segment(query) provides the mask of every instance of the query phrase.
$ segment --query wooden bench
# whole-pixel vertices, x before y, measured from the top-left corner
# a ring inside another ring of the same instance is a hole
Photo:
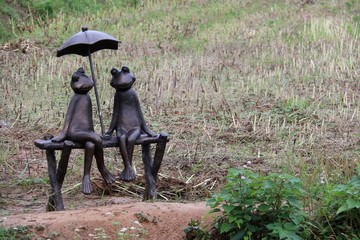
[[[72,149],[84,149],[84,145],[66,140],[63,142],[52,142],[51,140],[52,136],[46,136],[42,139],[38,139],[34,141],[35,146],[46,151],[46,155],[48,166],[48,172],[51,190],[47,207],[47,211],[55,211],[64,210],[64,205],[62,197],[61,188],[67,171],[68,161]],[[143,200],[156,199],[156,187],[157,175],[161,165],[167,143],[169,140],[168,133],[162,132],[153,138],[143,134],[136,142],[136,145],[142,145],[142,158],[144,165],[145,191],[143,196]],[[119,143],[117,137],[112,137],[109,139],[103,139],[103,148],[119,147]],[[57,163],[55,153],[56,150],[61,150],[61,155],[57,168]],[[156,147],[154,157],[152,157],[150,145],[156,142]]]

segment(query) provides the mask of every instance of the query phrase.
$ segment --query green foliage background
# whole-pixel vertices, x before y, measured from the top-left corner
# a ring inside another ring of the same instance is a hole
[[[0,42],[4,42],[15,39],[17,37],[22,34],[23,29],[17,29],[22,23],[30,20],[39,22],[42,21],[51,21],[57,14],[62,13],[66,15],[96,14],[100,10],[108,8],[120,8],[135,7],[142,2],[139,0],[120,0],[116,1],[106,0],[78,0],[74,1],[68,0],[42,0],[38,1],[34,0],[22,0],[12,1],[0,0]]]

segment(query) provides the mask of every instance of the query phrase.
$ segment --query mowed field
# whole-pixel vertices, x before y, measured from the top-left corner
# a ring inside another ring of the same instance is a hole
[[[159,199],[166,201],[202,200],[220,189],[229,168],[247,168],[264,173],[275,172],[288,173],[301,179],[308,190],[321,183],[329,184],[343,182],[352,177],[359,162],[360,92],[359,43],[360,25],[358,1],[306,1],[288,0],[284,1],[266,0],[249,1],[229,0],[224,1],[206,0],[161,1],[157,0],[123,8],[112,7],[95,13],[70,15],[60,12],[52,19],[45,22],[30,16],[21,25],[23,31],[17,40],[0,46],[0,193],[1,201],[0,214],[4,216],[21,212],[43,211],[47,200],[48,180],[45,154],[34,147],[33,141],[47,134],[55,135],[61,131],[68,103],[72,94],[70,86],[71,75],[81,66],[90,75],[89,59],[75,55],[69,55],[57,58],[56,51],[65,40],[84,26],[111,34],[121,41],[118,50],[103,50],[92,54],[105,125],[108,129],[112,114],[114,89],[109,84],[111,77],[110,70],[114,67],[128,66],[137,79],[134,86],[140,99],[143,112],[150,128],[156,132],[166,131],[170,136],[159,177]],[[64,195],[75,201],[65,203],[68,209],[80,209],[78,198],[83,168],[83,152],[74,150],[64,185]],[[143,191],[141,152],[137,147],[134,159],[139,178],[133,183],[116,182],[112,196],[129,196],[140,199]],[[107,167],[117,176],[123,167],[118,149],[106,149],[105,154]],[[94,195],[99,199],[90,201],[92,206],[104,204],[104,191],[99,183]],[[94,93],[91,91],[96,132],[100,132]],[[100,176],[94,164],[92,174],[96,183]]]

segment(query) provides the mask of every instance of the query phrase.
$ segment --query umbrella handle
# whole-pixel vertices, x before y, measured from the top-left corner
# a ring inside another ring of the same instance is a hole
[[[93,81],[94,81],[94,87],[96,100],[98,112],[99,118],[100,119],[101,131],[102,136],[103,136],[105,132],[104,130],[104,126],[102,117],[102,113],[100,103],[99,97],[97,89],[96,79],[95,77],[93,65],[90,50],[89,53],[89,59],[91,72]]]

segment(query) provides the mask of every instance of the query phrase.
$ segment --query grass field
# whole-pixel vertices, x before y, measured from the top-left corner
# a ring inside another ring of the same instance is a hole
[[[103,50],[93,54],[105,125],[110,126],[114,91],[109,84],[111,68],[127,65],[137,78],[135,88],[141,101],[143,111],[150,127],[154,132],[167,131],[171,139],[167,148],[158,183],[160,198],[176,201],[205,199],[222,188],[229,168],[246,168],[262,174],[280,173],[298,177],[307,193],[303,200],[307,212],[313,216],[333,217],[335,224],[326,224],[316,230],[324,236],[336,236],[336,226],[345,227],[339,232],[349,240],[351,233],[345,228],[359,220],[357,212],[345,212],[354,221],[348,225],[335,223],[339,210],[328,208],[333,200],[348,209],[358,209],[357,182],[353,177],[359,164],[360,148],[360,70],[359,66],[360,2],[355,0],[341,1],[260,0],[254,1],[240,0],[122,1],[82,1],[68,3],[63,9],[56,1],[31,2],[1,2],[1,23],[8,23],[6,32],[1,24],[2,40],[10,38],[0,46],[0,183],[1,216],[6,216],[17,206],[29,206],[45,196],[48,185],[45,155],[33,145],[33,140],[48,134],[55,135],[61,130],[72,91],[69,84],[72,73],[82,66],[90,76],[89,59],[74,55],[56,57],[56,50],[68,38],[84,26],[109,33],[122,41],[118,50]],[[82,151],[74,151],[64,186],[64,196],[78,193],[82,172]],[[119,152],[115,149],[106,151],[106,164],[115,175],[122,167]],[[115,187],[119,196],[141,192],[141,178],[139,174],[139,181],[129,187],[117,182]],[[351,195],[342,195],[344,199],[334,198],[339,191],[338,185],[350,181]],[[95,131],[100,132],[94,94],[92,90]],[[135,165],[141,175],[140,150],[135,152]],[[71,209],[78,207],[75,201],[66,206]],[[14,10],[20,6],[19,16]],[[95,168],[92,175],[99,176]],[[12,16],[8,22],[6,16]]]
[[[21,24],[23,31],[17,34],[19,39],[2,45],[0,51],[1,78],[0,115],[0,171],[2,184],[15,183],[24,185],[37,179],[47,179],[43,166],[46,162],[43,155],[34,147],[33,140],[47,134],[55,135],[61,130],[67,107],[72,91],[69,84],[72,73],[81,65],[90,76],[89,59],[73,55],[56,58],[55,53],[62,42],[84,26],[109,33],[122,41],[117,51],[103,50],[93,54],[105,125],[108,126],[111,118],[114,91],[109,84],[111,68],[127,65],[137,78],[135,88],[140,98],[144,114],[152,131],[167,131],[171,137],[161,171],[193,186],[189,199],[203,198],[221,187],[229,167],[247,167],[262,172],[283,172],[300,177],[309,189],[315,184],[324,181],[328,184],[347,181],[354,173],[359,162],[360,148],[360,118],[359,45],[360,27],[359,2],[353,1],[303,1],[288,0],[284,1],[194,0],[168,1],[154,0],[121,7],[115,6],[90,14],[80,13],[69,15],[61,11],[46,22],[31,15]],[[72,169],[67,184],[72,186],[74,179],[79,180],[82,172],[81,152],[74,157]],[[118,154],[115,150],[107,152],[107,163],[115,173],[122,168]],[[96,131],[100,130],[94,101],[94,117]]]

